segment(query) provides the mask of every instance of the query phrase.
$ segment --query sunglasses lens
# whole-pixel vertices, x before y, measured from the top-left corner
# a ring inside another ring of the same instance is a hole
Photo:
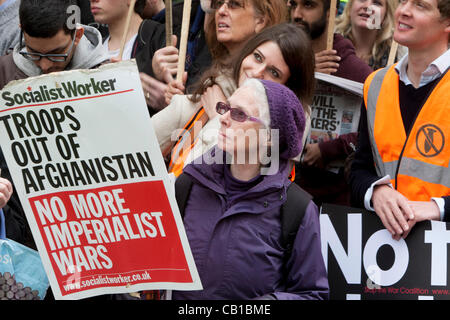
[[[221,115],[223,115],[229,111],[230,111],[230,115],[231,119],[236,120],[234,121],[242,122],[246,121],[248,117],[246,113],[243,111],[235,108],[231,108],[228,104],[222,102],[218,102],[216,105],[216,111]]]
[[[242,111],[238,109],[231,109],[231,114],[230,114],[232,119],[239,122],[243,122],[247,119],[247,115]]]
[[[222,102],[218,102],[216,106],[216,110],[217,112],[218,113],[222,115],[226,113],[229,109],[229,108],[226,104]]]
[[[231,0],[229,3],[229,7],[232,9],[237,9],[243,7],[240,2]]]
[[[231,0],[227,2],[223,0],[212,0],[211,3],[210,7],[215,10],[220,9],[226,2],[229,9],[232,9],[242,8],[245,6],[240,2],[235,0]]]
[[[224,3],[224,1],[222,0],[213,0],[212,2],[211,0],[211,5],[210,5],[212,9],[219,9]]]

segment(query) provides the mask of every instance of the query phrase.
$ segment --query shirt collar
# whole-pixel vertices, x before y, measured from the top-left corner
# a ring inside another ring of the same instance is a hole
[[[450,65],[450,48],[447,51],[432,62],[430,64],[424,72],[422,73],[419,88],[429,83],[442,75],[445,71]],[[412,84],[407,75],[408,55],[407,53],[397,64],[395,67],[395,69],[399,75],[399,79],[406,85]]]

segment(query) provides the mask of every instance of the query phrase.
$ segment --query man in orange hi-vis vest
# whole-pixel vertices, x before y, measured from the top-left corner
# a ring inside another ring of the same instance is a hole
[[[352,197],[353,205],[359,205],[376,212],[383,224],[395,239],[405,238],[416,222],[427,220],[450,221],[450,74],[448,70],[450,63],[449,36],[450,32],[450,0],[401,0],[394,16],[396,20],[394,39],[401,45],[408,47],[408,54],[396,64],[374,72],[367,79],[364,86],[364,104],[361,117],[358,145],[351,173]]]

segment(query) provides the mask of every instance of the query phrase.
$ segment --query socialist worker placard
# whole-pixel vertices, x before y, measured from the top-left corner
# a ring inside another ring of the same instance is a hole
[[[132,292],[155,289],[201,290],[201,284],[185,233],[174,195],[173,183],[168,176],[147,109],[137,69],[134,60],[101,66],[98,70],[84,70],[55,73],[13,82],[0,91],[0,143],[56,299],[79,299],[103,294]]]

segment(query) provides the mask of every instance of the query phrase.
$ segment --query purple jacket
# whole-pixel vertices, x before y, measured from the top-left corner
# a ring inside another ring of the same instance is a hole
[[[192,177],[194,182],[185,208],[184,222],[187,235],[203,287],[202,291],[173,291],[173,299],[257,299],[261,297],[275,299],[328,299],[329,290],[327,275],[321,251],[318,209],[312,201],[308,206],[296,237],[292,254],[284,267],[283,262],[283,249],[280,244],[281,233],[280,208],[286,197],[286,190],[290,182],[287,178],[286,163],[278,174],[270,176],[259,176],[249,182],[242,182],[232,177],[227,165],[190,164],[184,168],[184,172]]]

